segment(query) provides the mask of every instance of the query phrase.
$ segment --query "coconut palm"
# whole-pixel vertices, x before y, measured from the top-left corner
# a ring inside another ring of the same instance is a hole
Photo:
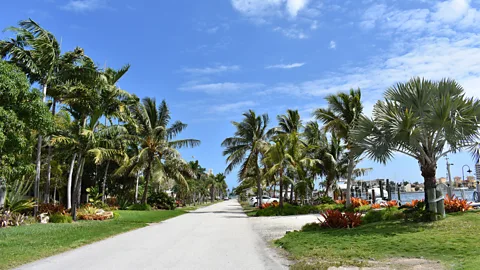
[[[336,136],[344,141],[348,150],[347,192],[346,197],[346,203],[349,207],[351,203],[351,195],[350,191],[352,183],[353,173],[356,161],[355,160],[358,155],[354,150],[355,142],[351,136],[351,131],[358,125],[358,121],[363,111],[363,107],[361,101],[361,93],[360,89],[355,90],[351,89],[349,93],[340,93],[336,95],[330,95],[326,97],[328,105],[327,109],[320,108],[313,113],[317,120],[323,122],[325,130],[336,134]]]
[[[387,89],[384,95],[384,100],[377,103],[374,107],[373,118],[362,116],[352,135],[368,157],[379,162],[384,163],[391,159],[395,152],[404,154],[417,160],[425,183],[425,199],[428,203],[429,211],[436,212],[435,203],[429,203],[435,199],[436,171],[439,159],[451,153],[455,153],[462,149],[475,146],[479,138],[480,123],[478,120],[480,116],[480,103],[478,99],[466,97],[463,89],[455,80],[443,79],[439,81],[434,81],[418,78],[413,78],[405,83],[399,83]]]
[[[147,202],[149,183],[154,176],[158,179],[172,178],[176,181],[181,181],[186,183],[183,173],[188,172],[188,164],[182,159],[180,154],[177,149],[188,147],[194,147],[200,144],[200,140],[190,139],[175,140],[173,139],[186,128],[187,124],[177,121],[169,126],[171,118],[170,112],[166,102],[163,100],[157,108],[155,99],[149,98],[144,98],[140,104],[130,106],[131,113],[133,117],[136,130],[133,135],[133,138],[140,146],[139,152],[126,163],[120,171],[130,168],[130,172],[134,174],[142,171],[145,177],[144,192],[142,198],[142,204]]]
[[[262,186],[262,177],[259,164],[261,157],[265,152],[268,142],[267,126],[269,121],[268,115],[265,114],[257,116],[255,112],[251,110],[243,114],[244,118],[241,122],[232,122],[236,129],[233,137],[226,138],[221,145],[226,148],[223,152],[223,156],[227,156],[226,160],[228,164],[225,170],[226,174],[230,173],[235,167],[241,166],[238,175],[239,179],[243,179],[246,177],[249,170],[253,171],[256,180],[257,188],[257,197],[259,202],[261,201],[262,193],[261,184]],[[261,202],[257,205],[261,208]]]

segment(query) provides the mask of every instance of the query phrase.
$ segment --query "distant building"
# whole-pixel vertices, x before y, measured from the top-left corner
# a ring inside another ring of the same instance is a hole
[[[457,186],[458,187],[462,185],[463,183],[462,179],[460,178],[462,177],[457,176],[455,177],[454,178],[454,186]]]
[[[437,181],[437,183],[442,183],[443,184],[447,183],[447,179],[444,177],[440,177]]]
[[[213,169],[209,169],[207,173],[207,175],[213,175]]]

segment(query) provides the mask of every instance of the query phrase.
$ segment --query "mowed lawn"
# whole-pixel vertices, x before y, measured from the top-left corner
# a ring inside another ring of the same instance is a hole
[[[422,258],[439,261],[448,269],[480,269],[480,212],[469,212],[449,215],[444,220],[432,223],[382,222],[363,225],[357,228],[340,230],[328,229],[315,231],[293,232],[276,241],[276,244],[289,251],[293,259],[298,260],[298,264],[293,268],[302,269],[320,269],[335,265],[353,265],[362,266],[367,261],[373,259],[378,260],[403,257],[410,258]]]
[[[37,224],[0,229],[0,269],[9,269],[42,258],[46,257],[106,238],[121,233],[146,226],[150,223],[158,222],[187,213],[183,210],[173,210],[169,211],[117,211],[120,215],[119,219],[104,221],[81,221],[69,224]]]

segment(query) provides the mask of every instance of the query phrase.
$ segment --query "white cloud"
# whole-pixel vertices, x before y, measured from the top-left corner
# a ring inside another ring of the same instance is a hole
[[[71,11],[80,12],[92,11],[98,9],[107,7],[106,6],[106,0],[70,0],[67,4],[62,7],[63,9]]]
[[[307,39],[308,37],[308,35],[303,32],[305,31],[292,27],[294,28],[285,28],[277,27],[273,29],[275,32],[279,32],[283,34],[285,36],[292,39]]]
[[[331,49],[336,49],[336,42],[332,40],[331,42],[330,40],[329,47]]]
[[[301,67],[305,65],[305,63],[293,63],[291,64],[280,64],[267,66],[264,68],[269,69],[289,69]]]
[[[228,66],[224,65],[220,65],[218,66],[211,67],[197,68],[184,68],[183,71],[188,73],[195,74],[203,75],[221,73],[231,71],[237,71],[241,68],[237,65]]]
[[[318,27],[318,23],[315,19],[310,26],[311,31],[312,30],[316,30]]]
[[[434,18],[444,22],[451,23],[457,21],[465,16],[470,8],[470,4],[471,0],[449,0],[447,1],[441,2],[436,5],[436,11],[433,15]]]
[[[213,27],[206,29],[206,32],[210,34],[212,34],[216,33],[219,29],[219,28],[220,27],[217,26]]]
[[[299,11],[300,11],[306,7],[308,6],[309,0],[287,0],[286,8],[291,17],[296,17]]]
[[[246,90],[259,89],[264,87],[264,84],[252,83],[239,83],[229,82],[215,83],[199,84],[194,82],[192,83],[188,83],[179,88],[180,91],[199,92],[203,92],[209,94],[217,94],[237,92]]]
[[[293,18],[297,16],[299,12],[307,8],[310,0],[231,0],[232,6],[239,12],[243,15],[249,17],[261,17],[282,16],[286,14]]]
[[[243,101],[239,102],[229,103],[217,105],[210,107],[210,112],[213,113],[235,112],[248,109],[257,105],[257,103],[252,101]]]

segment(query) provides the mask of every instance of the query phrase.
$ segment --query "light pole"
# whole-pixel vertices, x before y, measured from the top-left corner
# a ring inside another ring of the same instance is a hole
[[[449,159],[447,156],[446,160],[447,170],[448,176],[449,186],[447,190],[448,194],[449,197],[452,198],[453,192],[453,187],[451,177],[450,166],[455,164],[451,163],[449,163]]]
[[[464,167],[468,167],[467,173],[471,173],[472,172],[469,166],[470,165],[463,165],[462,168],[462,181],[465,186],[464,168]]]

